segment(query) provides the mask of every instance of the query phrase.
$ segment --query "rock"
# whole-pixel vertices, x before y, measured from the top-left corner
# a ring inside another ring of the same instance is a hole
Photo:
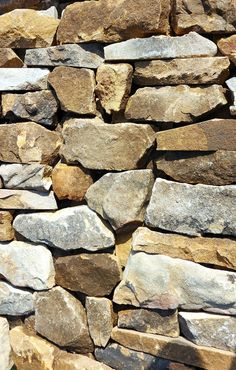
[[[41,10],[37,13],[41,13],[40,14],[48,17],[52,17],[56,19],[58,19],[58,12],[56,7],[54,6],[52,6],[44,10]]]
[[[59,248],[63,250],[72,250],[82,248],[93,252],[99,250],[111,247],[115,244],[114,236],[112,232],[95,213],[86,206],[80,206],[65,208],[53,213],[48,212],[25,214],[21,214],[16,217],[13,225],[16,231],[31,241],[38,243],[42,242],[54,248]]]
[[[53,192],[46,193],[33,191],[23,190],[12,190],[0,189],[0,209],[15,209],[48,210],[54,210],[58,209],[56,200],[55,200]]]
[[[30,189],[38,191],[47,191],[50,189],[52,182],[50,175],[51,175],[52,169],[50,166],[39,164],[22,164],[4,164],[0,165],[0,177],[3,180],[4,188],[11,189],[21,189],[30,190]]]
[[[94,43],[90,44],[84,44],[76,45],[78,44],[59,45],[47,48],[31,49],[26,50],[24,61],[27,66],[66,66],[75,67],[92,68],[97,69],[103,62],[103,48],[101,45]]]
[[[165,60],[139,61],[135,63],[134,82],[139,85],[144,86],[169,85],[187,84],[191,85],[200,84],[223,84],[226,79],[229,75],[229,67],[230,63],[228,58],[224,57],[209,57],[201,58],[195,57],[197,58],[189,58]]]
[[[12,223],[13,217],[11,213],[7,211],[0,211],[0,241],[9,241],[13,239],[14,237],[14,230],[12,226]]]
[[[227,271],[211,269],[192,262],[161,255],[152,255],[141,252],[131,254],[125,269],[122,281],[115,290],[113,300],[117,304],[130,304],[137,307],[156,308],[164,310],[180,308],[184,310],[201,310],[224,314],[235,315],[236,309],[236,289],[235,287],[236,273]]]
[[[9,370],[12,368],[13,364],[11,358],[11,350],[9,332],[9,325],[7,319],[5,318],[0,317],[0,356],[1,360],[0,369],[3,370]]]
[[[60,146],[62,142],[61,136],[59,132],[51,131],[33,122],[20,122],[22,123],[8,124],[0,124],[0,161],[14,163],[31,163],[38,162],[46,164],[51,163],[57,157]]]
[[[122,274],[120,266],[117,259],[114,255],[106,253],[94,254],[87,254],[84,253],[76,255],[68,256],[58,258],[55,263],[56,277],[56,284],[73,291],[78,291],[90,296],[100,296],[109,295],[122,278]]]
[[[219,150],[236,151],[236,120],[230,119],[212,119],[196,124],[163,131],[157,133],[157,150],[186,151],[214,151]]]
[[[0,30],[0,48],[32,48],[47,47],[52,45],[53,41],[59,22],[59,20],[53,18],[40,13],[34,10],[26,9],[16,9],[0,16],[1,29]]]
[[[27,315],[34,312],[34,303],[33,294],[25,290],[18,289],[3,281],[0,281],[0,315],[5,315],[16,316]]]
[[[89,187],[93,184],[93,180],[91,176],[89,171],[78,165],[76,166],[69,166],[63,163],[58,163],[54,168],[52,174],[53,189],[58,199],[66,199],[78,201],[83,201],[85,194]]]
[[[131,90],[132,80],[132,75],[133,69],[131,65],[123,63],[118,64],[103,64],[98,68],[96,76],[97,84],[96,89],[96,93],[100,101],[102,106],[109,115],[113,112],[118,112],[124,109],[128,100],[129,94]]]
[[[3,243],[0,243],[0,257],[1,261],[0,270],[0,275],[1,275],[12,284],[19,287],[28,287],[37,290],[51,289],[55,284],[55,274],[52,256],[50,251],[42,245],[35,245],[17,241],[13,241],[7,244]]]
[[[173,14],[173,18],[172,25],[176,34],[182,34],[186,33],[190,31],[196,31],[200,33],[231,33],[236,31],[236,4],[230,0],[219,1],[210,0],[206,3],[201,1],[195,0],[175,0],[175,10]]]
[[[219,49],[222,54],[228,56],[231,61],[236,65],[236,35],[231,35],[231,36],[226,38],[222,38],[218,41],[217,45]]]
[[[236,248],[236,241],[224,238],[189,237],[181,235],[156,232],[144,227],[140,227],[133,233],[132,244],[132,250],[136,252],[143,252],[151,254],[160,254],[175,258],[179,258],[184,260],[188,260],[199,263],[211,264],[217,266],[222,266],[227,268],[236,270],[236,256],[235,252]]]
[[[60,287],[56,287],[46,292],[41,292],[36,294],[35,307],[35,328],[38,333],[62,347],[81,353],[93,352],[93,345],[88,330],[86,312],[80,301],[75,298],[65,290]]]
[[[117,234],[116,238],[115,253],[118,259],[121,266],[124,267],[125,267],[126,264],[131,250],[132,232],[125,233],[123,232]]]
[[[1,0],[0,7],[0,14],[3,14],[7,12],[10,12],[11,10],[23,8],[36,9],[46,9],[52,5],[56,4],[57,0]]]
[[[233,77],[226,81],[226,84],[228,87],[230,89],[233,100],[233,105],[230,106],[230,111],[231,115],[236,116],[236,77]]]
[[[184,336],[189,340],[198,345],[203,346],[218,348],[223,350],[235,352],[236,346],[236,318],[228,316],[217,315],[200,312],[180,312],[179,315],[181,330]]]
[[[221,150],[214,152],[168,152],[155,160],[157,170],[163,172],[168,176],[176,181],[194,184],[200,183],[210,185],[226,185],[236,182],[236,151],[222,151]]]
[[[56,357],[53,366],[54,366],[52,370],[83,370],[112,370],[110,367],[97,361],[92,358],[87,357],[89,356],[65,352],[66,351],[60,351],[60,353],[59,357]]]
[[[137,225],[143,223],[146,208],[150,198],[152,189],[154,182],[154,177],[151,170],[135,170],[119,173],[110,173],[106,174],[102,177],[89,188],[86,194],[86,199],[89,207],[96,211],[98,213],[105,219],[109,221],[114,230],[125,228],[133,228]],[[127,208],[127,204],[131,205]]]
[[[8,48],[1,48],[0,51],[0,68],[17,68],[22,67],[24,63],[23,62],[16,54],[12,49]]]
[[[97,1],[79,2],[67,6],[63,14],[57,33],[57,39],[60,44],[74,43],[78,43],[82,41],[90,41],[115,42],[131,38],[148,36],[152,34],[169,33],[169,27],[170,1],[161,0],[157,1],[153,0],[146,0],[145,7],[145,12],[143,12],[143,2],[140,0],[121,0],[118,2],[115,0],[101,0]]]
[[[113,340],[124,346],[137,351],[141,351],[156,356],[160,356],[169,360],[184,362],[187,364],[210,370],[220,369],[223,370],[228,370],[233,369],[236,364],[236,356],[231,352],[202,346],[198,346],[181,337],[177,338],[172,338],[164,336],[145,333],[141,333],[131,330],[113,328],[112,335]],[[167,368],[164,367],[163,370]]]
[[[236,236],[236,219],[233,211],[236,204],[236,186],[232,185],[219,186],[196,184],[198,185],[191,185],[183,183],[178,183],[166,180],[160,178],[156,180],[153,189],[152,195],[146,212],[145,221],[148,226],[155,227],[170,231],[191,235],[198,235],[210,233]]]
[[[42,90],[47,89],[47,78],[50,72],[48,69],[36,68],[1,68],[0,81],[0,91],[25,91],[30,90],[28,91]]]
[[[64,143],[61,148],[61,156],[65,159],[67,163],[71,163],[80,162],[86,168],[95,169],[114,170],[119,171],[140,168],[145,161],[148,153],[154,144],[155,137],[155,133],[151,126],[147,125],[142,125],[131,123],[106,124],[99,119],[70,119],[64,124],[63,131],[63,135]]]
[[[56,115],[58,107],[57,101],[51,91],[43,90],[45,91],[34,92],[30,92],[23,94],[2,94],[2,110],[3,116],[8,117],[15,117],[19,119],[24,119],[36,122],[44,125],[49,126],[53,125],[56,121]]]
[[[55,91],[58,98],[60,102],[61,109],[65,111],[74,112],[80,114],[90,114],[94,115],[96,112],[96,108],[94,92],[95,86],[95,75],[93,71],[88,69],[80,69],[69,67],[61,66],[56,68],[49,74],[48,81]]]
[[[104,48],[105,56],[105,60],[139,60],[166,59],[181,58],[198,57],[215,56],[217,52],[217,47],[214,43],[195,32],[191,32],[188,34],[180,37],[162,36],[153,36],[149,38],[137,38],[121,42],[121,43],[109,45]]]
[[[171,312],[159,310],[132,309],[127,310],[123,310],[118,312],[118,328],[124,328],[133,329],[142,332],[164,335],[172,337],[179,337],[179,329],[178,316],[177,311]]]
[[[212,112],[218,108],[227,104],[227,100],[225,99],[223,86],[215,85],[204,87],[190,87],[186,85],[180,85],[178,86],[150,87],[140,88],[130,97],[126,106],[125,115],[126,119],[130,120],[139,121],[177,122],[187,122],[191,123],[205,115]]]

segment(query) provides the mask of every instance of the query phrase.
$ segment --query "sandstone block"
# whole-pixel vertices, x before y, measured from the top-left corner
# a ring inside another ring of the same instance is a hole
[[[130,232],[126,232],[118,233],[116,237],[115,253],[122,267],[125,267],[126,264],[131,250],[132,235],[132,231]]]
[[[43,210],[56,210],[58,207],[53,192],[46,193],[33,191],[23,190],[16,190],[0,189],[0,209],[20,209]]]
[[[222,54],[228,56],[231,61],[236,65],[236,35],[232,35],[229,37],[220,39],[217,44],[217,45],[219,49]]]
[[[47,89],[47,78],[50,72],[48,69],[34,68],[1,68],[0,81],[0,91],[31,91],[42,90]]]
[[[1,360],[0,367],[1,370],[9,370],[11,369],[13,364],[11,358],[11,349],[10,342],[9,329],[9,325],[7,319],[1,317],[0,320],[0,356]]]
[[[27,315],[34,312],[34,301],[33,294],[25,290],[18,289],[7,283],[3,281],[0,281],[0,315],[5,315],[16,316]]]
[[[12,223],[13,217],[11,213],[7,211],[0,211],[0,241],[9,241],[13,239],[14,237],[14,230],[12,226]]]
[[[23,66],[23,62],[16,54],[12,49],[8,48],[1,48],[0,51],[0,68],[19,68]]]
[[[234,77],[230,78],[230,79],[226,81],[226,85],[227,85],[231,92],[233,103],[230,107],[230,111],[231,115],[236,116],[236,77]]]

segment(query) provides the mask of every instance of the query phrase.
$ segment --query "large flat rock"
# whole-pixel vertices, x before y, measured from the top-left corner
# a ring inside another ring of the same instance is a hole
[[[27,315],[34,312],[34,298],[33,294],[28,291],[16,288],[9,284],[3,281],[0,281],[0,315],[18,316]]]
[[[0,189],[0,209],[12,209],[47,210],[54,210],[58,209],[56,200],[52,191],[48,193],[24,190],[16,190]]]
[[[0,91],[31,91],[42,90],[47,89],[47,78],[50,72],[48,69],[38,68],[1,68],[0,83]]]

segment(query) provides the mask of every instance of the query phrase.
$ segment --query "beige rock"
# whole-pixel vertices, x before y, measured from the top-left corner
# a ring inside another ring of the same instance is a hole
[[[0,209],[18,209],[51,210],[57,210],[57,203],[54,197],[53,192],[45,193],[36,192],[32,191],[24,190],[16,190],[0,189]]]
[[[12,222],[13,218],[12,213],[11,213],[7,211],[0,211],[0,241],[9,241],[13,239],[14,237],[14,230],[12,226]]]
[[[122,267],[125,267],[126,264],[131,250],[132,234],[133,233],[118,233],[116,240],[115,251],[116,256],[117,256]]]
[[[64,351],[60,351],[60,356],[55,358],[54,366],[52,370],[112,370],[112,368],[87,356],[83,355],[69,353]]]
[[[5,318],[0,317],[0,370],[9,370],[11,369],[13,365],[11,357],[11,350],[9,332],[9,325],[7,319]]]
[[[0,68],[18,68],[23,66],[23,62],[15,53],[12,49],[8,48],[1,48],[0,51]]]
[[[220,39],[217,44],[219,49],[222,54],[228,56],[231,61],[236,65],[236,35],[232,35],[232,36],[225,38]]]

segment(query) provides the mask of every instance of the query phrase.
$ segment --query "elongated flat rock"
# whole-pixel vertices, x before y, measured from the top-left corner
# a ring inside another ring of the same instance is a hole
[[[47,78],[50,72],[48,69],[34,68],[1,68],[0,81],[0,91],[31,91],[42,90],[47,89]]]
[[[49,210],[54,210],[58,209],[56,200],[53,192],[46,193],[42,192],[38,192],[25,190],[16,190],[0,189],[0,209],[14,209]]]
[[[33,294],[27,291],[16,288],[6,282],[0,281],[0,315],[5,315],[16,316],[27,315],[34,312],[34,301]]]
[[[9,370],[12,368],[13,364],[11,357],[11,353],[10,336],[9,325],[7,319],[1,317],[0,320],[0,360],[1,358],[0,369],[3,370]]]
[[[11,48],[1,48],[0,51],[0,68],[18,68],[22,67],[24,63],[23,62]]]
[[[79,206],[62,209],[54,213],[44,213],[22,214],[19,215],[15,218],[13,226],[21,235],[30,240],[37,243],[43,242],[52,247],[59,248],[65,250],[70,250],[82,248],[91,251],[95,251],[111,247],[115,244],[114,236],[112,232],[101,220],[94,211],[90,210],[87,206],[83,205],[84,206]]]
[[[190,32],[188,35],[174,37],[168,36],[153,36],[149,38],[138,38],[125,41],[107,46],[104,49],[106,60],[137,60],[166,59],[181,58],[213,56],[217,54],[217,47],[214,43],[195,32]]]

